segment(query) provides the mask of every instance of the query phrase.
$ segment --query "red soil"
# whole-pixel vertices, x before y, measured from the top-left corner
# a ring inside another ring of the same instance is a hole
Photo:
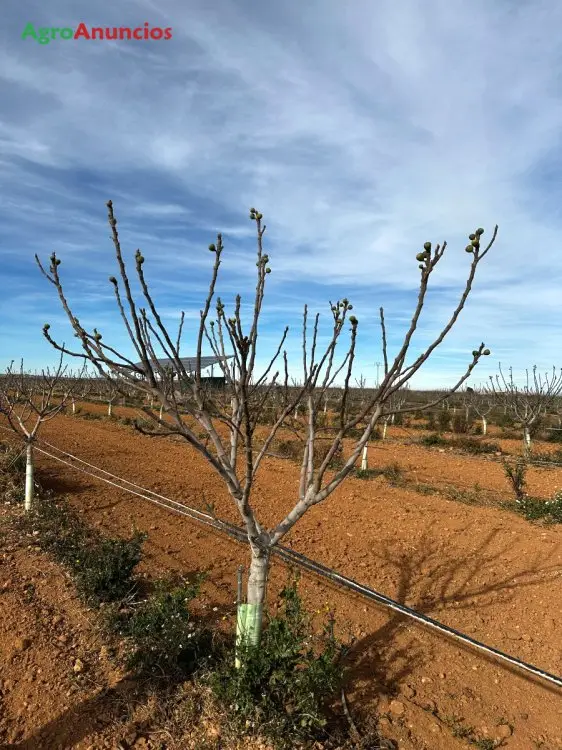
[[[558,622],[562,599],[562,527],[534,524],[504,509],[453,502],[441,493],[422,495],[408,487],[393,487],[382,477],[371,480],[348,479],[328,500],[308,512],[283,543],[377,590],[482,641],[555,674],[562,674],[562,637]],[[348,700],[352,713],[361,709],[385,715],[380,724],[384,734],[397,740],[400,748],[442,750],[467,747],[462,728],[473,727],[473,738],[504,738],[504,747],[523,750],[562,750],[562,692],[360,598],[303,574],[301,593],[312,610],[332,607],[342,635],[350,632],[358,639],[351,653]],[[210,570],[206,594],[220,614],[233,612],[237,565],[248,563],[247,549],[214,532],[45,457],[38,458],[41,482],[64,494],[94,522],[113,532],[127,534],[133,524],[149,533],[146,565],[153,570]],[[186,444],[148,438],[114,422],[94,422],[75,417],[60,417],[45,425],[42,437],[63,449],[131,481],[204,511],[212,500],[218,517],[239,523],[236,512],[224,486],[205,461]],[[409,445],[394,439],[370,447],[370,465],[401,464],[409,481],[469,489],[476,483],[490,496],[510,497],[501,466],[497,461]],[[270,528],[292,507],[298,487],[298,469],[292,462],[271,458],[263,466],[252,501],[263,524]],[[529,493],[547,497],[562,484],[562,469],[535,469],[529,472]],[[270,595],[287,579],[282,564],[273,562]],[[35,712],[28,721],[36,726],[43,720]]]

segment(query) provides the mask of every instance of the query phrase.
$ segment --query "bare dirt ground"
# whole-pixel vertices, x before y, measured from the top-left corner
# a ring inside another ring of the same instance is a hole
[[[57,566],[33,545],[4,537],[0,559],[0,738],[0,747],[33,750],[70,747],[85,750],[92,747],[89,737],[98,736],[97,748],[116,748],[112,726],[117,717],[113,708],[119,694],[126,686],[119,671],[112,667],[108,652],[92,615],[77,599],[72,585]],[[1,519],[7,518],[4,510]]]
[[[370,480],[349,479],[327,501],[311,510],[283,542],[381,592],[493,646],[555,674],[562,675],[562,636],[559,625],[562,599],[562,528],[534,524],[501,508],[455,502],[438,491],[423,496],[408,486],[393,487],[382,477]],[[562,692],[363,600],[304,574],[300,590],[312,611],[333,607],[342,636],[352,633],[357,639],[351,653],[348,698],[352,714],[360,709],[381,715],[381,731],[405,750],[453,750],[457,748],[493,746],[485,740],[503,740],[502,746],[523,750],[562,750]],[[192,522],[42,456],[38,461],[42,483],[63,494],[93,522],[115,533],[128,534],[133,524],[149,533],[146,566],[153,570],[210,570],[206,594],[221,615],[232,619],[237,566],[247,562],[246,549]],[[239,523],[234,508],[223,485],[204,460],[185,444],[148,438],[116,423],[88,421],[68,415],[47,423],[41,437],[73,454],[168,497],[206,511],[206,502],[213,501],[218,517]],[[370,447],[370,466],[400,463],[409,482],[470,490],[476,483],[491,496],[510,497],[499,462],[390,441]],[[292,462],[270,458],[264,468],[253,499],[261,521],[271,527],[293,504],[298,484],[298,470]],[[529,472],[529,494],[548,496],[562,484],[562,469],[535,469]],[[37,731],[46,717],[36,708],[18,718],[18,730],[24,738]],[[284,583],[287,572],[275,561],[271,576],[270,595]],[[14,691],[23,689],[17,680],[7,688],[6,711],[11,715]],[[516,443],[508,440],[503,450],[513,450]],[[88,405],[88,411],[103,411],[103,407]]]

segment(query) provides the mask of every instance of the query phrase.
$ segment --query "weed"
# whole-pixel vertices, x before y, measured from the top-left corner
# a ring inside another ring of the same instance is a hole
[[[498,742],[490,738],[482,738],[477,735],[473,727],[463,724],[463,719],[454,715],[452,716],[444,716],[443,721],[451,730],[452,736],[464,739],[471,745],[481,750],[494,750],[498,746]]]
[[[106,620],[108,627],[126,638],[129,643],[129,653],[127,659],[127,667],[143,674],[164,674],[168,676],[185,676],[191,674],[206,661],[211,652],[211,632],[196,623],[191,616],[188,606],[198,594],[202,577],[194,583],[172,584],[168,581],[157,581],[155,592],[147,599],[138,603],[131,603],[129,607],[110,610]]]
[[[502,429],[500,434],[502,439],[509,440],[521,440],[521,434],[514,430],[510,429]]]
[[[15,449],[7,444],[0,444],[0,497],[6,502],[23,502],[24,496],[25,456],[24,451]]]
[[[435,433],[421,437],[418,442],[422,445],[426,447],[443,446],[448,446],[449,442],[439,434]]]
[[[527,462],[523,459],[519,458],[513,466],[505,461],[502,462],[505,474],[511,485],[517,501],[521,501],[526,495],[525,491],[526,479],[525,479],[528,466]]]
[[[544,519],[548,522],[553,523],[562,523],[562,490],[558,490],[550,500],[546,500],[525,496],[520,499],[516,500],[516,510],[523,515],[529,520],[535,520]]]
[[[452,486],[446,487],[444,491],[447,497],[452,500],[466,504],[473,505],[478,504],[482,502],[482,489],[477,482],[475,483],[472,489],[462,489]]]
[[[479,750],[494,750],[498,746],[496,741],[490,738],[479,738],[471,740],[471,744]]]
[[[281,592],[281,606],[279,612],[271,618],[263,631],[260,646],[244,645],[240,653],[241,665],[239,669],[234,668],[234,655],[231,647],[226,647],[216,670],[210,674],[209,683],[216,697],[229,713],[233,729],[255,735],[259,734],[269,739],[279,748],[294,748],[298,743],[324,736],[328,722],[325,703],[334,696],[342,678],[342,668],[340,664],[341,646],[335,639],[332,620],[325,626],[323,634],[316,643],[309,618],[303,610],[295,577]]]
[[[545,452],[533,451],[530,458],[531,463],[539,465],[543,463],[560,466],[562,466],[562,449],[558,449],[552,452]]]
[[[383,476],[392,484],[399,484],[403,482],[404,470],[400,464],[396,462],[394,462],[383,467],[364,470],[356,469],[355,474],[357,478],[364,479],[368,479]]]
[[[414,491],[422,495],[430,495],[440,491],[438,488],[430,484],[424,483],[416,483],[413,487]]]
[[[479,440],[473,437],[459,437],[454,439],[450,442],[453,447],[475,455],[482,454],[487,454],[500,452],[501,448],[497,443]]]
[[[145,535],[136,531],[129,540],[107,538],[87,526],[79,516],[64,504],[52,502],[38,502],[30,513],[19,519],[18,524],[24,531],[33,532],[37,544],[65,566],[72,575],[79,593],[86,602],[93,604],[115,601],[130,593],[135,587],[133,572],[141,557],[141,550]]]
[[[69,558],[66,562],[71,569],[78,591],[91,603],[109,602],[119,600],[133,592],[136,588],[136,583],[133,577],[134,568],[140,562],[142,545],[146,538],[146,534],[136,531],[130,539],[92,538],[76,558]]]
[[[105,416],[105,415],[99,413],[84,411],[80,413],[80,418],[83,419],[92,421],[99,420],[104,420]]]

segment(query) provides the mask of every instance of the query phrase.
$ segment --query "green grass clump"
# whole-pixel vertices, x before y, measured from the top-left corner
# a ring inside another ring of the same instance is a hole
[[[536,498],[526,496],[515,501],[516,510],[523,515],[529,520],[536,520],[543,519],[550,523],[562,523],[562,490],[558,490],[551,499],[547,500]]]
[[[418,442],[422,445],[426,447],[441,447],[449,445],[449,441],[440,435],[436,433],[432,433],[432,434],[421,437]]]
[[[332,619],[327,623],[321,636],[315,636],[309,618],[303,609],[297,590],[296,577],[280,592],[281,606],[277,614],[270,619],[263,631],[259,648],[245,643],[240,652],[241,668],[235,669],[233,647],[226,647],[217,668],[210,674],[209,683],[215,696],[228,712],[233,728],[242,733],[264,737],[273,742],[275,747],[290,750],[304,742],[325,737],[329,716],[326,706],[336,695],[342,679],[342,668],[340,658],[342,648],[334,636]]]
[[[106,537],[87,525],[74,511],[62,503],[39,499],[32,510],[19,520],[19,527],[32,534],[37,544],[68,569],[82,598],[90,604],[98,605],[102,602],[113,602],[132,594],[137,587],[134,571],[142,556],[142,544],[147,536],[137,531],[128,539]]]
[[[128,643],[127,667],[141,674],[163,675],[177,677],[189,675],[206,663],[212,651],[212,641],[210,631],[202,626],[190,615],[189,604],[198,596],[202,575],[193,583],[174,584],[167,581],[157,582],[153,593],[143,601],[130,603],[128,607],[115,608],[106,616],[109,629],[125,638]]]

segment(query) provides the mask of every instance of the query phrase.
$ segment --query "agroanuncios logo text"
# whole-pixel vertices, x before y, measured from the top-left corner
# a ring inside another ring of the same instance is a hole
[[[90,27],[82,21],[76,28],[66,27],[44,27],[36,28],[32,22],[26,25],[22,34],[22,40],[31,38],[40,44],[44,45],[58,39],[67,40],[71,39],[98,40],[170,40],[172,36],[172,28],[151,27],[147,21],[142,27]]]

